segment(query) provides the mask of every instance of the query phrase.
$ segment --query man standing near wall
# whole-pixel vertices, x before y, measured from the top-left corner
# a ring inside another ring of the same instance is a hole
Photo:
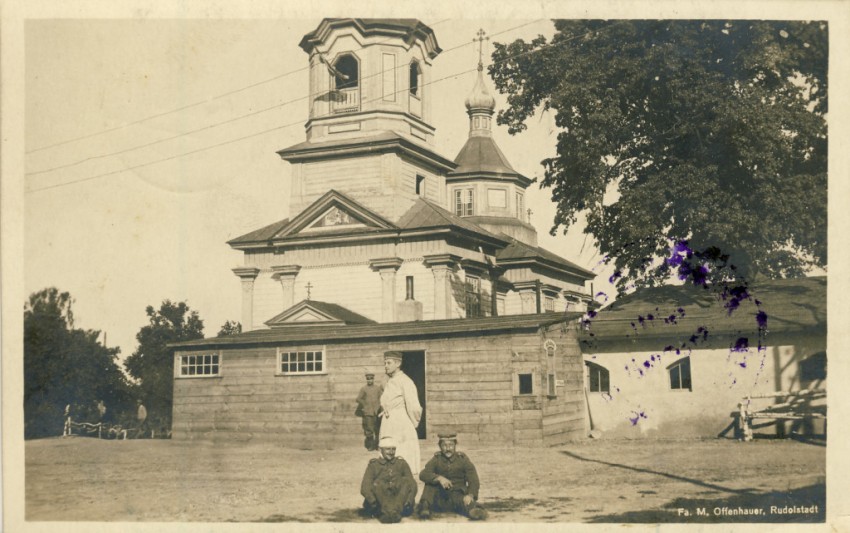
[[[414,476],[420,471],[420,452],[418,436],[416,429],[420,422],[422,411],[415,384],[401,369],[403,354],[397,351],[389,351],[384,353],[384,362],[385,370],[389,378],[380,399],[382,411],[381,417],[380,438],[388,436],[394,438],[397,444],[397,454],[406,460]]]
[[[357,397],[357,409],[354,413],[362,418],[362,426],[365,438],[364,444],[367,450],[372,451],[377,450],[379,426],[378,425],[378,414],[380,407],[380,398],[383,391],[383,387],[374,385],[374,373],[366,373],[366,384],[361,388]]]

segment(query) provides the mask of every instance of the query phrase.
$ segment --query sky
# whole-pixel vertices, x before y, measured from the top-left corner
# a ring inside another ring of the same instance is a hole
[[[308,108],[307,54],[297,46],[302,36],[316,28],[321,18],[304,19],[224,20],[29,20],[25,27],[25,72],[24,288],[27,295],[52,286],[72,294],[76,327],[105,331],[107,345],[120,347],[122,359],[136,350],[135,334],[147,323],[146,306],[158,307],[163,300],[184,301],[204,319],[206,336],[214,336],[225,321],[241,319],[240,281],[230,270],[241,264],[241,253],[231,249],[225,241],[292,215],[288,210],[290,167],[275,152],[304,140]],[[548,19],[457,20],[438,17],[421,19],[432,28],[443,51],[433,62],[433,121],[436,151],[453,160],[468,136],[468,120],[463,101],[474,85],[478,53],[475,34],[481,27],[498,42],[552,35],[554,27]],[[568,234],[548,235],[555,211],[548,192],[533,184],[527,197],[541,245],[584,267],[602,272],[592,239],[575,226]],[[512,137],[504,127],[496,127],[495,139],[515,169],[530,177],[542,177],[541,159],[553,155],[557,132],[550,114],[536,115],[525,132]],[[612,293],[605,274],[598,276],[593,289]],[[506,104],[488,79],[500,110]],[[493,47],[485,43],[485,59]]]

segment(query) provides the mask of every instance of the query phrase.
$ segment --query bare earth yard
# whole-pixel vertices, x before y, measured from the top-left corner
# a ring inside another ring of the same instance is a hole
[[[554,448],[535,449],[458,446],[474,460],[482,481],[480,501],[490,512],[489,522],[823,522],[825,514],[825,446],[798,442],[766,440],[744,443],[727,440],[632,441],[620,440],[588,440]],[[271,445],[229,442],[209,443],[163,440],[112,441],[75,437],[27,441],[26,445],[26,520],[45,521],[352,522],[368,522],[357,514],[361,503],[358,484],[371,454],[359,447],[334,450],[294,450]],[[771,514],[771,506],[809,507],[817,505],[817,513]],[[763,515],[741,516],[724,513],[723,509],[763,509]],[[422,441],[423,463],[437,449],[434,442]],[[466,521],[461,516],[437,515],[436,522]],[[704,507],[707,516],[697,514]]]

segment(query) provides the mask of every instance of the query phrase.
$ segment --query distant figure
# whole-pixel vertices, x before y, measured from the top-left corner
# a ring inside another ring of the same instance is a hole
[[[356,400],[357,404],[357,409],[354,413],[362,418],[362,427],[365,438],[364,444],[367,450],[372,451],[377,450],[378,446],[378,413],[380,409],[380,397],[384,387],[374,385],[374,373],[365,373],[366,383],[360,390]]]
[[[389,378],[385,386],[380,400],[382,411],[382,418],[380,428],[380,438],[387,436],[394,438],[398,446],[397,454],[405,459],[415,476],[420,470],[420,450],[416,428],[419,424],[422,413],[415,384],[400,368],[402,363],[402,353],[397,351],[389,351],[384,354],[385,370]]]
[[[438,434],[440,450],[429,461],[418,477],[425,483],[419,506],[418,514],[421,519],[431,518],[431,513],[440,511],[453,512],[466,516],[473,520],[481,520],[487,517],[486,511],[477,504],[480,484],[476,469],[471,461],[465,454],[456,451],[456,434]]]
[[[147,433],[147,426],[146,422],[147,418],[147,410],[141,400],[140,398],[137,402],[138,407],[137,408],[138,437],[140,438]]]
[[[103,423],[107,409],[103,401],[98,399],[96,407],[99,414],[99,421]]]
[[[395,523],[400,522],[402,517],[411,515],[414,509],[415,499],[418,488],[409,466],[403,458],[396,456],[396,443],[392,438],[384,437],[379,442],[381,457],[371,459],[364,474],[361,484],[361,493],[364,497],[363,511],[369,516],[376,517],[383,523]]]

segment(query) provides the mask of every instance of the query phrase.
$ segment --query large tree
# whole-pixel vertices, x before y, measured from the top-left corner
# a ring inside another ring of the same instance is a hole
[[[587,216],[585,232],[593,236],[601,253],[615,264],[621,292],[631,283],[653,285],[671,276],[671,264],[657,261],[683,242],[701,257],[714,257],[743,276],[791,277],[827,263],[827,131],[826,127],[828,36],[826,23],[789,21],[557,20],[555,37],[495,45],[490,72],[500,92],[507,94],[509,106],[497,118],[512,134],[525,130],[527,121],[540,110],[552,111],[559,130],[555,155],[543,161],[544,173],[541,186],[550,188],[557,207],[552,233],[569,228],[581,213]]]
[[[143,401],[147,407],[149,419],[160,420],[170,427],[173,393],[173,350],[168,348],[168,344],[176,342],[203,338],[203,322],[196,311],[192,311],[185,302],[173,303],[169,300],[164,300],[158,311],[150,305],[145,309],[150,323],[142,327],[136,337],[139,344],[135,352],[125,360],[125,365],[131,376],[139,380],[139,386]]]
[[[72,309],[73,300],[69,293],[49,288],[31,294],[24,308],[24,406],[26,438],[62,435],[65,405],[71,405],[71,417],[78,421],[98,422],[96,402],[103,401],[109,418],[127,408],[130,400],[129,384],[117,363],[118,348],[108,348],[99,342],[100,331],[75,329]]]

